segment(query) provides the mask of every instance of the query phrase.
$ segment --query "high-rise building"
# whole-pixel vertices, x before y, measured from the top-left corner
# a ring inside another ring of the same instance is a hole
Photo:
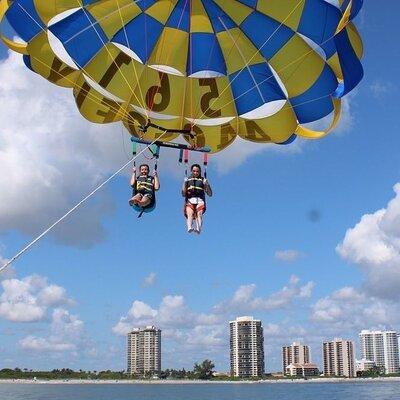
[[[291,346],[282,346],[282,357],[283,373],[287,375],[287,366],[291,364],[298,364],[302,365],[310,363],[310,353],[309,346],[299,344],[301,343],[294,342]]]
[[[334,376],[355,377],[355,360],[354,345],[352,341],[339,339],[335,339],[332,341],[323,343],[323,350],[324,372],[324,376]]]
[[[148,374],[159,375],[161,371],[161,330],[153,326],[149,326],[142,329],[133,329],[127,336],[127,372],[132,375],[138,375],[142,376]]]
[[[384,368],[386,374],[396,373],[400,373],[399,347],[397,331],[374,331],[364,330],[359,334],[362,358],[368,360],[375,362],[376,366],[383,369]]]
[[[230,321],[230,348],[231,374],[236,377],[259,377],[263,375],[265,367],[264,360],[264,347],[263,328],[260,320],[256,320],[252,317],[247,316],[243,317],[239,317],[234,321]]]

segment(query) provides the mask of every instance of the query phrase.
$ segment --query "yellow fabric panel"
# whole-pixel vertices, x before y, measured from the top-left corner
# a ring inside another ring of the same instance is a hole
[[[265,60],[252,43],[239,28],[233,28],[228,31],[224,31],[217,34],[217,37],[225,59],[228,73],[231,74],[242,69],[246,66],[265,62]]]
[[[75,99],[79,112],[88,120],[95,123],[109,123],[118,121],[122,119],[124,109],[123,109],[121,104],[106,98],[87,83],[81,75],[75,85],[73,91]]]
[[[309,139],[319,139],[325,136],[334,129],[337,125],[340,119],[341,113],[341,100],[336,98],[332,98],[334,106],[334,113],[331,124],[326,130],[322,131],[315,131],[307,128],[301,125],[297,126],[296,134],[304,138]]]
[[[204,8],[202,2],[196,1],[191,3],[191,19],[190,32],[193,33],[201,32],[208,33],[213,33],[214,31],[207,13]]]
[[[260,12],[289,27],[293,30],[297,31],[302,15],[303,10],[305,5],[305,0],[289,0],[271,1],[259,0],[256,9]]]
[[[339,80],[343,80],[343,74],[340,63],[339,58],[337,53],[335,53],[331,58],[327,60],[327,64],[331,67],[334,72],[336,76]]]
[[[206,78],[198,79],[188,78],[187,80],[185,100],[184,116],[190,118],[203,119],[207,119],[227,117],[232,117],[237,115],[231,91],[226,88],[229,87],[229,79],[226,77],[221,77],[219,78]]]
[[[157,2],[145,11],[146,14],[151,16],[157,20],[164,25],[167,21],[170,15],[178,1],[179,0],[158,0]]]
[[[130,103],[136,106],[147,109],[156,113],[161,113],[168,116],[181,116],[184,98],[185,84],[185,78],[179,76],[167,74],[145,66],[145,69],[141,75],[138,84],[135,89],[135,96],[131,96]],[[145,105],[137,100],[142,95]],[[134,61],[135,64],[139,64],[138,62]]]
[[[347,27],[347,33],[348,35],[353,48],[358,58],[361,59],[363,56],[364,51],[363,44],[362,40],[359,33],[357,29],[353,23],[350,23]]]
[[[236,119],[231,122],[223,125],[209,127],[207,126],[196,126],[191,127],[190,123],[188,123],[183,127],[186,129],[192,129],[195,135],[195,138],[185,137],[185,140],[191,145],[195,147],[202,147],[207,146],[211,148],[211,152],[214,153],[218,152],[222,150],[228,146],[234,141],[237,136],[237,121]]]
[[[186,65],[188,53],[189,34],[188,33],[175,28],[165,27],[148,61],[148,65],[166,65],[174,68],[181,72],[184,75],[186,75]]]
[[[337,33],[338,33],[345,28],[348,24],[350,20],[351,13],[353,4],[352,1],[350,1],[344,13],[343,14],[342,18],[338,25],[336,32]]]
[[[80,70],[73,69],[63,62],[55,55],[50,46],[46,32],[42,32],[34,38],[32,40],[28,45],[27,49],[31,57],[31,65],[33,70],[51,82],[59,86],[68,87],[73,87],[75,82],[81,74]]]
[[[298,35],[294,35],[269,61],[270,65],[275,69],[285,86],[289,94],[289,97],[294,97],[303,93],[313,85],[322,72],[326,62]]]
[[[222,10],[238,25],[239,25],[255,10],[237,1],[233,0],[225,1],[227,0],[214,0],[215,3],[219,5]]]
[[[158,138],[163,132],[159,130],[152,127],[149,127],[146,133],[143,133],[139,128],[140,124],[142,126],[146,125],[147,121],[147,117],[131,108],[130,105],[124,105],[125,112],[123,116],[123,124],[133,136],[146,140],[152,141]],[[165,120],[151,119],[151,122],[166,129],[176,129],[181,126],[181,119],[175,120]],[[164,135],[158,140],[167,141],[171,141],[175,139],[180,135],[174,134],[169,133]]]
[[[104,0],[106,1],[96,2],[86,7],[90,14],[94,17],[109,39],[110,39],[129,22],[142,12],[140,8],[131,0]]]
[[[81,2],[77,0],[55,0],[51,1],[47,0],[34,0],[35,7],[38,14],[46,25],[52,18],[61,13],[68,10],[80,7],[81,6]]]
[[[114,95],[125,101],[129,100],[134,92],[135,87],[138,80],[145,67],[120,50],[114,44],[106,44],[94,58],[88,63],[83,72],[102,87]]]
[[[255,142],[261,142],[266,143],[271,142],[278,143],[282,143],[289,139],[296,130],[298,123],[294,112],[288,101],[281,110],[275,114],[269,117],[257,120],[246,120],[242,118],[239,118],[239,126],[238,133],[243,139]]]

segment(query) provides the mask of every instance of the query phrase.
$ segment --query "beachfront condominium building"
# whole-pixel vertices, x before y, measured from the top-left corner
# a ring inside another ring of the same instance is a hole
[[[362,358],[368,360],[375,362],[376,366],[384,370],[386,374],[396,373],[400,373],[399,347],[397,331],[376,331],[364,330],[359,334]]]
[[[230,349],[231,375],[237,377],[261,377],[264,373],[265,366],[264,361],[264,347],[263,328],[260,320],[256,320],[252,317],[247,316],[243,317],[239,317],[234,321],[230,321]]]
[[[330,376],[355,377],[355,360],[354,345],[352,341],[337,339],[332,340],[334,341],[324,342],[323,346],[324,376]]]
[[[310,353],[309,346],[305,345],[301,345],[300,343],[295,342],[289,346],[282,346],[282,356],[283,374],[287,374],[287,369],[288,365],[293,364],[297,364],[304,365],[310,363]]]
[[[161,330],[153,326],[149,326],[142,329],[133,329],[127,336],[127,372],[132,375],[136,375],[143,376],[148,374],[151,375],[159,375],[161,371]]]

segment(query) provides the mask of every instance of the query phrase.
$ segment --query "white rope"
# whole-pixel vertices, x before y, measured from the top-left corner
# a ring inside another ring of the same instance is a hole
[[[74,206],[66,213],[51,225],[44,231],[9,260],[0,268],[0,274],[9,266],[36,243],[60,223],[64,220],[78,208],[90,198],[103,187],[115,177],[137,158],[142,154],[152,145],[160,139],[164,135],[164,131],[160,136],[142,150],[134,157],[133,157],[120,168],[117,171],[104,181]]]

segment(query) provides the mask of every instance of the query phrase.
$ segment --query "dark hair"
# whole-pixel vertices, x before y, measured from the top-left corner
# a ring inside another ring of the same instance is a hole
[[[191,171],[193,171],[193,168],[197,167],[199,169],[200,175],[201,177],[201,166],[198,164],[193,164],[191,167]]]
[[[147,167],[147,168],[150,172],[150,168],[148,164],[142,164],[139,166],[139,170],[143,167]]]

